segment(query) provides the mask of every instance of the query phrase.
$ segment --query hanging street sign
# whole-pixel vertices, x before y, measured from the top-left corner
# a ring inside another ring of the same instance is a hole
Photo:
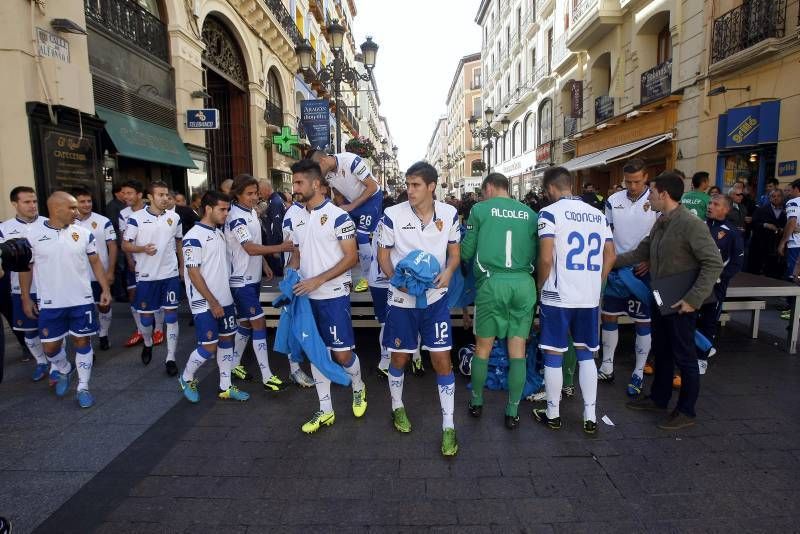
[[[186,111],[186,121],[187,129],[201,130],[218,129],[220,128],[219,114],[219,109],[207,108],[202,109],[191,109]]]
[[[292,134],[292,129],[288,126],[282,126],[281,133],[272,135],[272,140],[273,144],[278,145],[279,151],[284,154],[292,154],[292,146],[299,144],[299,136],[295,134]]]

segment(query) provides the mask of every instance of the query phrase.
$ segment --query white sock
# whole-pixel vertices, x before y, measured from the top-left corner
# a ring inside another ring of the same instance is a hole
[[[563,375],[561,367],[554,367],[544,366],[544,379],[546,391],[547,405],[547,417],[550,419],[560,417],[560,398],[563,385]]]
[[[154,312],[154,327],[155,331],[158,331],[164,333],[165,316],[165,312],[163,308],[160,308]]]
[[[455,379],[452,371],[447,375],[437,375],[437,383],[443,420],[442,421],[442,429],[454,428],[454,417],[453,419],[455,400],[454,402],[455,384]]]
[[[261,371],[262,378],[262,382],[267,380],[273,376],[273,373],[270,368],[266,334],[266,330],[253,330],[252,341],[252,346]]]
[[[85,352],[81,352],[80,350],[76,350],[75,359],[78,377],[78,383],[77,390],[88,390],[89,386],[89,382],[91,375],[91,371],[93,363],[93,352],[91,344],[89,344]]]
[[[108,312],[99,312],[99,337],[107,337],[108,335],[112,319],[112,312],[110,308]]]
[[[138,332],[141,333],[143,328],[141,324],[141,319],[139,314],[135,307],[131,306],[131,312]]]
[[[602,347],[602,362],[599,370],[605,374],[610,375],[613,371],[613,367],[615,352],[618,344],[619,334],[618,329],[611,330],[601,329]]]
[[[597,384],[598,380],[597,375],[597,369],[593,360],[583,360],[578,362],[579,366],[579,382],[582,394],[584,405],[584,420],[596,422],[596,414]]]
[[[358,250],[359,262],[361,271],[361,275],[364,279],[368,275],[372,258],[372,248],[370,242],[358,244]]]
[[[415,361],[421,361],[421,355],[420,346],[419,344],[415,352],[412,356],[412,360]]]
[[[234,350],[233,346],[229,346],[225,347],[219,346],[217,352],[217,362],[219,370],[219,389],[225,391],[231,387],[231,376],[234,365],[234,358],[233,354]]]
[[[643,370],[650,352],[652,340],[650,333],[645,335],[637,335],[635,342],[635,356],[636,360],[634,372],[639,378],[643,378]]]
[[[404,406],[402,398],[404,381],[404,371],[401,369],[396,369],[393,365],[388,368],[389,375],[388,379],[391,399],[391,405],[393,411]]]
[[[185,368],[183,372],[182,376],[185,382],[189,382],[193,380],[196,372],[207,360],[207,358],[202,357],[197,349],[191,353],[189,357]]]
[[[177,321],[172,323],[166,323],[167,352],[166,361],[175,361],[175,356],[177,347],[179,332],[179,324]]]
[[[312,377],[314,378],[316,390],[318,395],[320,411],[328,413],[333,411],[331,393],[330,394],[331,382],[312,362],[311,367]]]
[[[140,331],[142,335],[144,344],[147,347],[153,347],[153,323],[152,325],[153,317],[151,313],[149,319],[150,325],[145,325],[140,316],[140,323],[141,327]]]
[[[379,336],[379,340],[380,352],[381,357],[379,363],[378,368],[383,371],[387,371],[390,364],[391,359],[389,353],[387,349],[383,344],[383,337],[385,326],[386,325],[382,324],[381,325]]]
[[[296,362],[289,358],[289,360],[290,374],[294,374],[296,372],[301,370],[300,364]]]
[[[343,366],[344,370],[351,376],[352,388],[354,392],[364,390],[364,383],[361,376],[361,370],[360,361],[357,355],[353,351],[351,361],[347,364]]]
[[[62,343],[62,347],[56,355],[52,357],[46,356],[51,365],[51,370],[55,370],[63,374],[68,374],[71,370],[71,365],[66,356],[63,344]]]
[[[31,338],[25,337],[25,343],[35,360],[37,364],[46,364],[48,361],[45,356],[43,347],[39,336]],[[63,343],[62,346],[63,349]]]
[[[252,330],[248,328],[239,327],[234,337],[234,359],[235,367],[240,365],[242,357],[250,337]]]

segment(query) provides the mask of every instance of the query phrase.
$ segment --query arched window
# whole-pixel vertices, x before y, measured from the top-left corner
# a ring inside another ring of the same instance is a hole
[[[534,119],[534,115],[531,111],[524,117],[523,128],[523,151],[527,151],[531,149],[535,146]]]
[[[265,116],[268,123],[274,125],[281,126],[283,122],[283,106],[280,88],[280,82],[277,74],[274,69],[270,69],[268,73],[267,82],[267,98]]]
[[[512,152],[513,156],[521,155],[522,151],[522,135],[520,131],[520,124],[517,120],[514,125],[512,131],[512,135],[513,143]]]
[[[539,119],[538,136],[539,140],[537,144],[542,145],[551,141],[552,139],[552,99],[546,99],[539,105]]]

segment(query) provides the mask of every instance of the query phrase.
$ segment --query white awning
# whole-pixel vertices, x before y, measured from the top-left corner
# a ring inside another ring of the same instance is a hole
[[[656,136],[600,151],[574,158],[566,162],[563,167],[572,172],[593,167],[600,166],[633,156],[659,143],[672,139],[672,133],[668,133]]]

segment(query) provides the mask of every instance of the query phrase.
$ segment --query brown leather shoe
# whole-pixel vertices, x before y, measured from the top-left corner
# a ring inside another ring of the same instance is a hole
[[[626,403],[626,407],[633,410],[640,411],[665,412],[667,408],[664,408],[658,405],[648,396],[629,401]]]
[[[682,413],[676,410],[674,410],[667,419],[664,420],[657,425],[659,429],[671,431],[678,430],[695,425],[695,418]]]

